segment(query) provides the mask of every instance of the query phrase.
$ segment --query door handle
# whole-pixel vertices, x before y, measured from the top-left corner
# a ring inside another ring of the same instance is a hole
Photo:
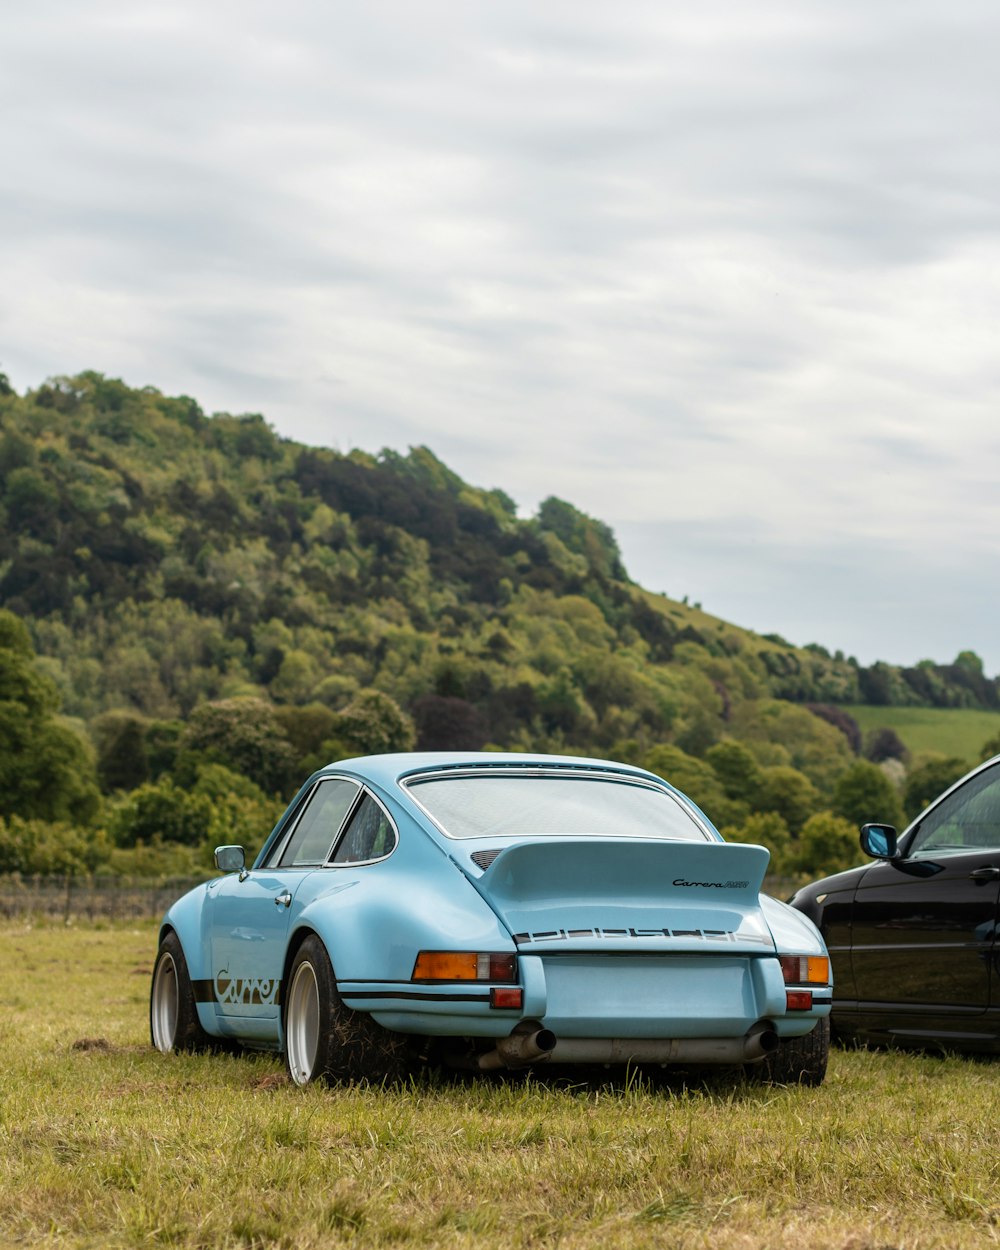
[[[287,908],[290,907],[292,900],[292,895],[286,890],[276,896],[274,900],[276,907],[280,908],[282,906]]]
[[[1000,867],[989,866],[973,870],[969,875],[971,879],[977,882],[984,882],[994,880],[1000,878]]]

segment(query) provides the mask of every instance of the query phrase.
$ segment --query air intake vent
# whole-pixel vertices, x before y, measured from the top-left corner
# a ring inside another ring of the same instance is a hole
[[[473,853],[471,857],[474,863],[482,869],[487,870],[501,852],[499,848],[496,850],[484,850]]]

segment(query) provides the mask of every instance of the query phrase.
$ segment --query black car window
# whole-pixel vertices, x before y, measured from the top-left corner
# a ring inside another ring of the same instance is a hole
[[[976,775],[935,807],[924,817],[908,849],[908,855],[932,854],[946,849],[967,850],[1000,848],[1000,767],[993,767]]]
[[[330,778],[319,782],[307,803],[280,858],[280,866],[287,867],[322,864],[326,861],[331,847],[359,791],[359,785],[355,782],[340,778]]]
[[[384,811],[372,797],[366,794],[354,813],[337,847],[332,863],[343,864],[369,861],[387,856],[395,846],[396,834],[393,825]]]

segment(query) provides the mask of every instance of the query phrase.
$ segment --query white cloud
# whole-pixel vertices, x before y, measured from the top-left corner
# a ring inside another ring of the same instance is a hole
[[[22,388],[52,373],[92,368],[198,397],[210,409],[262,411],[288,435],[344,447],[427,443],[471,481],[503,487],[528,508],[555,492],[620,529],[627,562],[642,579],[707,601],[739,583],[735,619],[874,658],[953,653],[974,639],[995,670],[1000,654],[987,625],[1000,608],[988,571],[997,560],[1000,259],[993,129],[1000,93],[992,60],[1000,16],[987,2],[702,3],[423,3],[159,4],[105,0],[83,7],[61,0],[8,14],[0,95],[0,364]],[[898,611],[842,614],[840,607],[891,583]],[[947,609],[929,611],[927,582],[947,578]]]

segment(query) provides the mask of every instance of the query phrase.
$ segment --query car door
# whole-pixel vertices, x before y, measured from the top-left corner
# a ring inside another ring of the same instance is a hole
[[[976,1022],[998,996],[993,961],[1000,895],[1000,768],[993,766],[975,774],[931,808],[904,842],[901,858],[875,863],[862,877],[854,902],[852,920],[852,959],[860,1011],[892,1012],[899,1031],[977,1032],[986,1025]]]
[[[256,1037],[261,1031],[247,1022],[268,1020],[277,1021],[281,1000],[281,981],[290,922],[295,914],[295,899],[305,879],[326,862],[333,845],[361,790],[358,782],[342,778],[323,778],[314,786],[295,821],[262,867],[224,878],[213,892],[211,927],[213,986],[217,1012],[231,1027],[227,1031]]]

